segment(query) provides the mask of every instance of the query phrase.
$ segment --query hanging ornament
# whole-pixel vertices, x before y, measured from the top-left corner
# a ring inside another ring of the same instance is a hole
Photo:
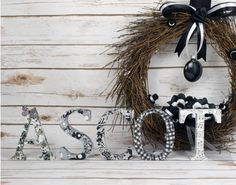
[[[195,82],[201,78],[203,70],[202,67],[201,63],[197,60],[196,61],[195,57],[191,57],[193,58],[185,65],[184,70],[184,75],[187,80],[191,82]]]

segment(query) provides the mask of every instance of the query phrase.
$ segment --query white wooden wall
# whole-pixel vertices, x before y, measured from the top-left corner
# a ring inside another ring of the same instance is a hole
[[[136,19],[134,15],[144,11],[143,8],[157,6],[157,1],[151,0],[58,0],[2,0],[2,59],[1,63],[2,69],[2,118],[1,122],[2,160],[8,160],[13,154],[20,135],[25,118],[21,116],[21,105],[36,106],[41,116],[42,122],[50,144],[58,159],[58,147],[63,146],[70,148],[81,148],[78,142],[63,133],[58,124],[59,116],[69,109],[78,107],[91,109],[93,116],[91,122],[86,122],[79,116],[73,115],[70,121],[74,124],[80,123],[80,128],[95,140],[96,124],[103,112],[114,106],[114,101],[105,99],[110,88],[105,89],[114,76],[112,75],[117,70],[116,66],[112,69],[102,67],[115,57],[107,55],[110,51],[106,52],[107,45],[115,43],[119,34],[117,30],[121,29],[131,21]],[[208,62],[204,63],[204,75],[197,83],[190,83],[185,80],[182,73],[183,67],[188,60],[185,54],[178,59],[174,51],[175,44],[171,43],[166,51],[155,55],[152,60],[149,73],[150,85],[150,93],[158,92],[160,96],[159,103],[163,105],[173,95],[181,92],[190,95],[194,95],[198,97],[207,97],[212,103],[220,103],[229,93],[229,82],[227,68],[223,61],[209,45],[208,52]],[[109,146],[114,150],[123,149],[132,145],[131,133],[120,126],[116,126],[114,133],[109,132]],[[21,167],[17,163],[6,161],[5,182],[27,184],[32,182],[19,172],[18,179],[11,178]],[[39,149],[33,146],[26,146],[26,153],[29,159],[36,160]],[[38,167],[39,163],[25,162],[25,168],[30,169],[32,164]],[[232,184],[234,175],[228,172],[227,182]],[[146,182],[155,183],[150,174],[149,180],[131,181],[142,183]],[[103,180],[96,180],[99,184],[112,183],[111,179]],[[36,176],[39,180],[35,183],[41,184],[47,182],[41,177]],[[224,160],[232,160],[231,155],[226,154]],[[191,181],[185,179],[178,182],[187,184]],[[81,178],[80,182],[86,185],[86,179]],[[177,161],[184,158],[173,155]],[[65,181],[55,180],[54,183],[59,184]],[[214,155],[215,159],[222,160],[220,156]],[[92,158],[97,156],[99,152],[95,151]],[[73,179],[74,170],[68,177]],[[206,183],[214,182],[211,177]],[[190,183],[199,184],[196,179]],[[40,169],[48,169],[43,164]],[[190,173],[189,178],[193,178],[194,175]],[[219,0],[212,3],[221,2],[225,0]],[[208,178],[203,175],[198,178]],[[171,184],[173,180],[165,181]],[[213,166],[221,165],[216,162]],[[100,179],[99,173],[95,178]],[[71,183],[79,182],[74,179]],[[90,180],[91,185],[96,181]],[[126,184],[132,182],[124,180]],[[110,178],[119,178],[115,175]],[[133,179],[137,176],[131,174]],[[200,169],[206,169],[203,165]],[[91,173],[97,173],[96,169]],[[106,164],[100,163],[101,167]],[[125,178],[129,176],[120,175]],[[122,182],[116,180],[117,184]],[[32,178],[36,175],[32,173]],[[83,174],[88,178],[88,174]],[[179,2],[188,2],[184,0]]]

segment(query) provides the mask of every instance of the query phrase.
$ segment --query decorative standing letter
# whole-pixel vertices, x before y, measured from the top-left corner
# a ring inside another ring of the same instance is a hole
[[[180,110],[180,117],[179,122],[183,124],[188,115],[192,114],[195,118],[195,156],[190,159],[193,160],[203,160],[207,159],[204,153],[204,133],[205,129],[204,128],[205,126],[206,114],[211,114],[215,117],[215,121],[218,123],[222,123],[221,122],[222,113],[220,109],[186,109],[184,110]]]
[[[66,147],[61,147],[60,150],[60,158],[64,160],[82,160],[86,158],[88,154],[90,154],[92,150],[93,146],[93,143],[89,136],[79,131],[70,125],[68,120],[69,116],[70,115],[75,112],[76,112],[83,115],[88,122],[91,118],[91,111],[87,109],[73,109],[75,110],[70,110],[63,114],[61,118],[60,125],[61,129],[66,133],[75,138],[79,140],[83,143],[84,148],[84,152],[78,154],[70,152]]]
[[[131,111],[124,109],[115,109],[107,112],[103,115],[97,125],[97,142],[100,153],[106,160],[128,160],[132,159],[132,149],[130,148],[128,148],[126,152],[119,154],[114,154],[110,152],[106,145],[105,140],[105,124],[107,121],[110,115],[117,114],[122,114],[126,120],[130,121],[132,118],[132,111]]]
[[[10,159],[15,160],[26,160],[26,156],[23,152],[24,144],[39,144],[41,148],[42,152],[42,156],[40,156],[41,159],[46,160],[50,160],[55,159],[52,152],[51,152],[46,136],[42,127],[42,125],[39,119],[39,116],[37,111],[36,108],[34,108],[30,110],[25,106],[23,106],[22,109],[23,110],[22,115],[24,116],[28,116],[28,123],[26,123],[24,124],[24,128],[20,138],[17,146],[15,155]],[[37,138],[36,140],[32,139],[28,140],[26,138],[28,133],[29,127],[31,123],[35,126],[34,127]]]
[[[150,109],[146,111],[145,111],[139,116],[135,122],[134,129],[134,138],[135,148],[139,156],[144,160],[165,160],[168,155],[172,152],[174,146],[175,136],[175,130],[173,121],[171,117],[165,112],[161,110],[157,109]],[[165,123],[166,128],[165,139],[166,141],[164,150],[160,154],[150,153],[146,152],[143,145],[142,140],[142,134],[141,129],[145,118],[149,115],[151,115],[152,114],[156,114],[160,115]]]

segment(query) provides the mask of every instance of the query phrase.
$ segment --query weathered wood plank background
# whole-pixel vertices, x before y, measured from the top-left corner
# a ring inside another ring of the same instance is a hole
[[[103,161],[96,148],[88,161],[80,162],[57,161],[53,162],[40,162],[37,157],[41,151],[35,146],[26,146],[25,152],[32,161],[24,162],[16,162],[8,161],[14,152],[23,124],[26,120],[21,115],[21,105],[37,106],[51,147],[58,160],[58,148],[65,146],[74,150],[78,150],[82,147],[77,141],[64,134],[58,125],[58,119],[68,108],[85,107],[92,110],[93,115],[91,122],[85,122],[81,116],[73,114],[70,119],[73,124],[81,124],[80,129],[87,133],[95,141],[96,125],[101,115],[110,108],[114,106],[114,101],[105,99],[109,89],[108,85],[114,77],[117,66],[103,68],[106,64],[112,60],[115,56],[108,55],[112,50],[107,51],[107,46],[116,42],[120,32],[116,32],[135,19],[134,15],[139,14],[147,7],[158,7],[157,1],[151,0],[61,0],[57,1],[51,0],[2,0],[2,56],[1,60],[2,74],[2,107],[1,132],[2,150],[1,157],[3,164],[2,184],[73,184],[77,183],[86,184],[152,184],[156,183],[167,184],[235,184],[236,175],[234,159],[236,155],[226,152],[207,152],[210,162],[183,162],[192,152],[176,152],[171,155],[168,162],[147,163],[138,161],[130,162],[116,162],[110,163]],[[219,103],[229,94],[229,79],[226,65],[210,46],[208,50],[208,62],[204,64],[204,73],[202,79],[193,84],[186,81],[182,74],[183,67],[188,59],[184,53],[179,59],[173,52],[175,45],[171,42],[166,50],[154,55],[151,62],[149,75],[150,93],[158,92],[160,96],[159,104],[163,105],[174,94],[182,92],[191,95],[209,98],[210,102]],[[121,125],[108,131],[108,144],[113,151],[120,151],[132,145],[131,133],[127,127],[123,128]],[[224,2],[224,0],[214,0],[213,4]],[[187,0],[179,0],[178,2],[187,3]],[[30,136],[34,136],[31,129]]]

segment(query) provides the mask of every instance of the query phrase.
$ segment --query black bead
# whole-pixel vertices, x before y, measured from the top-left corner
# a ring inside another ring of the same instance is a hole
[[[154,95],[148,95],[148,99],[151,104],[155,104],[156,100],[160,97],[156,94],[152,94]]]
[[[236,60],[236,48],[235,50],[231,50],[229,55],[230,59],[235,60]]]
[[[176,25],[176,20],[171,18],[172,19],[168,19],[168,25],[171,27],[175,27]]]

